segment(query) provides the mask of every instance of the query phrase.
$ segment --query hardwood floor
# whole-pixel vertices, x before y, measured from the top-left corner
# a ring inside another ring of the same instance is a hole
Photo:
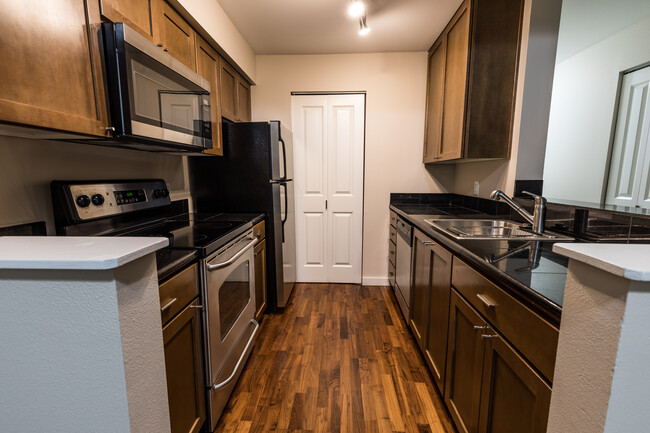
[[[253,352],[215,431],[222,432],[454,432],[453,428],[423,361],[402,317],[390,288],[325,284],[298,284],[283,315],[266,315]]]

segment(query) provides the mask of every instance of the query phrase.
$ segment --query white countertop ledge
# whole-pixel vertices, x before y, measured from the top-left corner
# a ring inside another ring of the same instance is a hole
[[[169,239],[162,237],[77,237],[55,236],[9,236],[0,238],[0,269],[51,269],[80,270],[101,270],[114,269],[165,247],[169,244]]]
[[[601,269],[620,277],[635,281],[641,281],[645,282],[650,281],[650,244],[601,244],[585,243],[581,244],[567,243],[555,243],[552,251],[570,258]]]

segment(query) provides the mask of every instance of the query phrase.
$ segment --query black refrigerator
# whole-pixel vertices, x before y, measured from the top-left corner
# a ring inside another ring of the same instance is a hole
[[[223,123],[224,157],[200,157],[190,158],[190,173],[197,212],[252,212],[265,214],[267,255],[267,308],[272,312],[285,307],[296,281],[296,255],[292,132],[276,121],[269,122]]]

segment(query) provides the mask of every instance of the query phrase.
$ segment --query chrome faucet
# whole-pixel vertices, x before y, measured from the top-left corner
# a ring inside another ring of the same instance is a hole
[[[525,209],[515,202],[502,191],[497,189],[490,194],[490,199],[497,200],[502,199],[517,212],[527,221],[531,223],[533,232],[537,234],[543,234],[545,228],[546,210],[547,201],[544,197],[525,191],[522,193],[533,197],[535,201],[533,216],[525,210]]]

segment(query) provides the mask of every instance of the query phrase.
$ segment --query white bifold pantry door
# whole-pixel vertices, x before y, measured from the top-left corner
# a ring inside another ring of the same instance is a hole
[[[297,282],[361,283],[362,273],[363,175],[364,169],[365,95],[361,94],[292,95],[292,121],[294,137],[294,160],[296,229]]]

